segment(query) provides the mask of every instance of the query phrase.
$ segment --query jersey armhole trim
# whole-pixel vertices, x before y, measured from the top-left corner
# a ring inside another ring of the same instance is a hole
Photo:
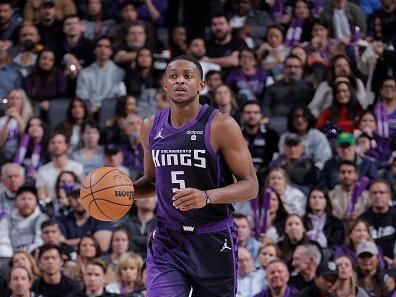
[[[213,148],[210,143],[211,127],[212,121],[219,111],[218,110],[214,110],[209,117],[205,126],[204,137],[205,145],[208,151],[213,158],[218,162],[219,158],[219,155],[215,153],[214,149]]]

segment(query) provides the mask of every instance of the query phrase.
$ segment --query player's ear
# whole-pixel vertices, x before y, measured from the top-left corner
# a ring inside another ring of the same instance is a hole
[[[200,87],[199,91],[201,91],[205,89],[206,84],[204,80],[202,80],[201,82],[200,80],[200,85],[199,83]]]
[[[167,88],[164,80],[162,80],[161,83],[162,88],[165,94],[167,92]]]

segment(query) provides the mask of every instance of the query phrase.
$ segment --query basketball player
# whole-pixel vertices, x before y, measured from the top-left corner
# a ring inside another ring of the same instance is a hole
[[[200,64],[190,56],[179,56],[170,61],[165,72],[163,87],[165,94],[170,100],[170,107],[145,120],[141,132],[144,154],[145,175],[134,184],[136,199],[152,195],[154,182],[158,199],[156,214],[159,222],[152,234],[149,245],[147,260],[147,288],[149,297],[187,297],[192,287],[192,296],[222,296],[226,297],[235,296],[236,290],[236,233],[231,215],[233,209],[231,203],[238,202],[256,197],[258,190],[258,183],[250,154],[244,141],[239,126],[233,119],[206,105],[199,105],[199,92],[204,89],[205,85]]]

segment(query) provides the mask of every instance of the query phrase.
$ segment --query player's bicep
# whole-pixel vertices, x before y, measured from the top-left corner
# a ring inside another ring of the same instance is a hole
[[[145,119],[141,128],[141,132],[140,135],[144,152],[144,172],[145,176],[153,180],[155,179],[155,170],[154,165],[149,147],[149,138],[150,132],[153,126],[154,118],[155,117],[150,117],[146,119]]]

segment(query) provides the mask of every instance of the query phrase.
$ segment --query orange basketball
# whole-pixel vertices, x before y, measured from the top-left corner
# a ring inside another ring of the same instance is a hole
[[[94,170],[87,175],[82,182],[80,192],[81,202],[83,206],[89,213],[93,217],[102,221],[110,221],[119,219],[125,215],[129,210],[133,203],[133,197],[134,189],[132,181],[125,173],[114,167],[101,167]]]

